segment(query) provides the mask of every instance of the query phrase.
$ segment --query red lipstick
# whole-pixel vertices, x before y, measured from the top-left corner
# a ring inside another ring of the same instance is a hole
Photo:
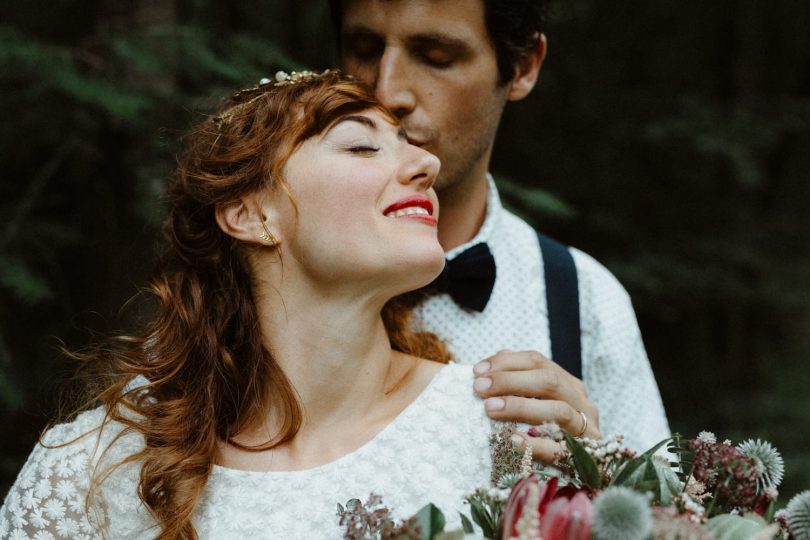
[[[416,194],[402,198],[385,208],[383,214],[387,216],[402,209],[417,207],[422,208],[427,211],[428,215],[422,214],[410,214],[396,217],[396,219],[403,218],[419,220],[432,225],[436,225],[437,221],[433,214],[433,205],[431,201],[426,195],[420,194]]]

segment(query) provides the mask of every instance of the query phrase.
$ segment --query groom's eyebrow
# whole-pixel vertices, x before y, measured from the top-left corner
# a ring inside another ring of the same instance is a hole
[[[432,46],[441,47],[457,53],[465,53],[470,51],[470,46],[466,41],[460,38],[443,33],[420,33],[409,37],[407,41],[411,45],[415,47],[425,47]]]

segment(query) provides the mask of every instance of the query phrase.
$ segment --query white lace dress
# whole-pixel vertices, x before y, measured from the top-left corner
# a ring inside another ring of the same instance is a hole
[[[365,501],[371,492],[378,493],[397,518],[409,517],[429,501],[444,511],[450,526],[460,526],[459,511],[470,514],[462,498],[476,488],[488,485],[492,465],[488,441],[493,426],[478,398],[472,392],[472,367],[450,364],[439,371],[418,398],[366,445],[335,461],[309,470],[289,472],[247,472],[215,466],[195,515],[194,524],[201,539],[310,539],[343,537],[336,513],[337,504],[356,497]],[[37,444],[11,489],[0,512],[0,538],[46,540],[91,538],[136,539],[154,538],[158,529],[137,496],[139,466],[136,462],[122,466],[102,483],[100,511],[87,515],[84,502],[93,468],[117,462],[141,448],[141,438],[133,434],[118,439],[106,454],[101,453],[121,429],[114,425],[69,442],[99,425],[104,414],[98,409],[83,413],[72,422],[53,427],[42,438],[47,446],[67,444],[53,449]],[[99,523],[107,524],[102,533]]]

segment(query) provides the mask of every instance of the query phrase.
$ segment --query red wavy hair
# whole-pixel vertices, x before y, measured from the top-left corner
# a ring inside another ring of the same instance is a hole
[[[157,315],[139,336],[119,336],[73,356],[91,368],[96,391],[90,393],[107,411],[106,421],[124,425],[123,433],[136,432],[143,436],[144,449],[127,460],[141,463],[139,495],[161,528],[159,539],[197,539],[192,522],[194,508],[203,491],[217,456],[218,441],[229,441],[273,411],[284,419],[280,431],[257,450],[270,448],[293,438],[301,425],[302,412],[293,387],[267,347],[259,328],[252,278],[246,256],[250,247],[222,232],[215,221],[215,208],[261,189],[286,189],[280,173],[287,159],[306,139],[320,133],[342,116],[369,109],[381,110],[394,124],[398,121],[378,104],[369,88],[334,71],[301,82],[281,86],[267,85],[238,93],[224,101],[217,113],[204,119],[188,133],[184,151],[168,188],[169,213],[163,229],[166,245],[148,289],[158,305]],[[410,315],[416,297],[408,295],[390,300],[382,314],[393,349],[417,356],[445,362],[451,357],[436,335],[411,330]],[[132,381],[140,375],[143,384],[133,387]],[[103,481],[97,473],[93,486]]]

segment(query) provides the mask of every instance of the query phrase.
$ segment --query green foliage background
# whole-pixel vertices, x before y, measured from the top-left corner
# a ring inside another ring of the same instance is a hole
[[[810,485],[810,247],[810,32],[810,3],[793,1],[624,0],[605,5],[592,0],[567,0],[556,5],[549,28],[550,52],[538,89],[527,100],[508,106],[492,165],[508,204],[539,228],[594,255],[614,271],[631,292],[673,428],[689,435],[706,428],[738,441],[742,436],[767,437],[784,452],[788,471],[782,499]],[[94,335],[126,328],[131,319],[117,309],[144,284],[155,248],[161,216],[160,194],[186,126],[230,90],[248,86],[279,68],[334,66],[333,39],[324,0],[272,0],[231,3],[218,0],[112,1],[8,0],[0,27],[0,216],[0,421],[0,496],[9,486],[45,422],[55,412],[57,389],[69,371],[56,349],[63,342],[72,349],[88,343]]]

